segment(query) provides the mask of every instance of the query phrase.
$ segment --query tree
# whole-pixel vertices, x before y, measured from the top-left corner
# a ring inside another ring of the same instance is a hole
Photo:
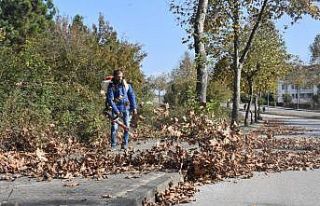
[[[197,11],[195,16],[194,31],[194,42],[196,61],[197,79],[196,90],[198,99],[200,103],[205,105],[206,101],[207,90],[208,74],[206,64],[207,64],[206,59],[207,56],[204,43],[204,24],[206,19],[206,15],[208,8],[208,0],[199,0]]]
[[[101,113],[104,104],[99,92],[101,80],[107,75],[112,74],[113,69],[119,67],[125,67],[126,78],[133,83],[140,99],[141,95],[143,75],[140,69],[141,62],[145,54],[139,45],[118,39],[114,30],[103,31],[107,41],[103,44],[98,41],[97,34],[90,30],[83,30],[81,26],[81,17],[71,23],[64,18],[57,17],[54,28],[34,35],[27,36],[22,50],[15,50],[14,46],[5,44],[0,47],[0,101],[0,135],[7,131],[11,131],[13,135],[23,135],[23,127],[31,130],[40,137],[44,130],[51,124],[55,124],[54,129],[60,134],[65,134],[80,138],[82,140],[89,140],[89,138],[98,138],[105,134],[106,122]]]
[[[221,103],[227,103],[228,108],[232,94],[231,89],[232,91],[232,85],[233,75],[232,70],[230,66],[231,59],[227,56],[224,56],[219,59],[214,66],[214,67],[209,76],[208,93],[208,100],[211,101],[217,101]]]
[[[262,21],[268,19],[277,19],[281,17],[285,14],[292,18],[293,22],[299,20],[303,15],[308,14],[314,18],[319,18],[319,10],[316,0],[312,1],[298,0],[293,1],[289,0],[257,0],[249,1],[245,0],[241,1],[235,0],[231,0],[217,1],[209,1],[205,29],[206,35],[215,34],[219,35],[213,35],[223,37],[225,43],[229,41],[233,42],[232,63],[232,67],[234,72],[233,89],[233,99],[232,122],[238,122],[238,112],[240,100],[240,92],[241,72],[247,57],[248,52],[252,45],[252,42]],[[195,1],[189,0],[188,2],[191,8],[191,13],[190,9],[185,11],[179,10],[175,10],[178,7],[173,7],[176,12],[181,18],[181,23],[189,25],[194,21],[194,15],[195,8],[199,5],[200,1]],[[240,35],[245,27],[244,24],[247,28],[251,28],[247,39],[242,39],[243,47],[240,44]],[[192,30],[189,29],[188,32],[192,34]],[[210,41],[213,38],[207,37]]]
[[[190,44],[190,48],[194,48],[195,53],[196,73],[197,78],[196,87],[196,94],[197,100],[200,104],[205,105],[207,100],[208,74],[208,63],[207,58],[210,46],[209,45],[207,33],[208,29],[208,22],[212,22],[213,20],[219,16],[217,14],[208,16],[208,11],[219,10],[207,0],[185,0],[179,5],[175,0],[171,0],[171,11],[176,14],[181,26],[184,27],[188,34],[187,38],[183,40],[184,44],[190,41],[191,37],[193,38],[193,43]]]
[[[284,94],[283,96],[283,100],[285,104],[286,105],[290,105],[288,104],[292,103],[292,96],[289,94]]]
[[[185,52],[184,56],[182,58],[178,67],[171,72],[170,77],[170,82],[168,82],[167,92],[166,92],[165,96],[165,100],[171,105],[177,106],[179,105],[181,106],[186,104],[189,100],[193,100],[196,95],[195,91],[196,83],[196,73],[194,60],[193,60],[188,52]]]
[[[165,92],[167,87],[168,75],[164,73],[160,74],[162,75],[155,76],[151,76],[149,79],[150,84],[151,82],[151,86],[154,90],[154,92],[157,91],[158,93],[158,103],[161,104],[161,92]]]
[[[320,64],[320,34],[317,34],[315,38],[313,43],[310,45],[311,57],[311,63],[314,64]]]
[[[105,72],[109,74],[116,68],[123,68],[125,71],[125,76],[127,80],[135,86],[135,88],[142,88],[143,76],[141,70],[140,71],[142,61],[147,55],[142,49],[141,45],[137,44],[133,44],[125,40],[121,41],[118,37],[117,33],[111,25],[104,19],[103,15],[100,14],[98,21],[98,29],[94,24],[93,29],[93,35],[95,36],[95,40],[99,45],[99,50],[97,59],[99,60],[98,65],[99,68],[104,68]],[[137,92],[141,94],[139,90]]]
[[[78,14],[76,15],[75,15],[72,21],[72,24],[70,26],[84,32],[88,32],[88,27],[84,24],[83,20],[84,20],[83,16],[82,16]]]
[[[49,28],[54,25],[53,18],[55,14],[55,9],[52,0],[2,0],[0,3],[0,27],[4,29],[7,42],[11,44],[24,44],[27,37],[31,36],[38,33],[45,31]]]
[[[231,23],[233,32],[233,41],[234,45],[233,54],[233,66],[235,75],[234,78],[233,104],[232,117],[232,122],[238,122],[238,113],[240,98],[240,91],[241,71],[246,60],[249,50],[251,47],[256,34],[261,22],[267,19],[277,19],[281,17],[285,14],[287,14],[292,18],[294,22],[303,17],[303,15],[308,14],[315,18],[319,18],[320,14],[319,9],[317,6],[317,1],[313,1],[295,0],[297,1],[269,0],[243,1],[232,0],[234,1],[229,1],[230,9],[229,13],[232,19]],[[241,39],[245,43],[243,48],[240,47],[239,40],[240,42],[239,34],[244,27],[240,25],[242,21],[243,22],[250,23],[250,34],[247,39]]]
[[[109,23],[105,20],[104,16],[100,13],[99,15],[98,22],[98,29],[94,24],[94,32],[96,35],[97,40],[100,45],[107,45],[111,43],[111,42],[115,42],[117,39],[117,33]]]
[[[248,123],[248,117],[250,109],[251,104],[254,96],[257,100],[261,93],[268,92],[276,89],[277,82],[278,78],[282,77],[286,74],[289,67],[288,63],[289,55],[287,54],[284,42],[273,22],[269,21],[264,22],[258,30],[255,38],[252,43],[252,47],[249,49],[247,59],[243,67],[242,71],[244,83],[243,86],[247,91],[249,98],[249,102],[247,106],[245,118],[245,125],[249,124]],[[255,111],[255,121],[257,121],[259,112]],[[255,108],[259,107],[255,104]],[[245,36],[247,33],[242,34]],[[255,101],[256,104],[259,101]]]
[[[240,14],[242,10],[241,5],[245,5],[241,1],[233,0],[233,2],[230,2],[232,19],[233,37],[233,66],[234,74],[233,97],[232,120],[233,124],[238,122],[238,114],[240,99],[240,90],[241,72],[244,63],[249,50],[252,44],[253,39],[261,21],[267,5],[268,0],[264,0],[261,5],[261,9],[254,8],[258,13],[254,12],[257,16],[255,21],[253,21],[253,26],[250,32],[250,34],[247,40],[245,40],[245,46],[241,54],[240,51],[240,39],[239,35],[241,26],[240,23],[240,18],[241,20]],[[252,4],[253,7],[257,5]]]

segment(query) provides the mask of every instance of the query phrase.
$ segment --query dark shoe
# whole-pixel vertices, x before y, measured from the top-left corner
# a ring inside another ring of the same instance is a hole
[[[128,145],[126,145],[122,144],[121,147],[122,150],[127,150],[128,149]]]

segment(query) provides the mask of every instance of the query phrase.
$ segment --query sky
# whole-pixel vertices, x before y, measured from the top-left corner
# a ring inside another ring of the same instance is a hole
[[[148,54],[142,63],[142,70],[147,76],[152,75],[158,75],[162,73],[166,73],[177,67],[185,52],[188,51],[187,45],[182,44],[182,38],[186,36],[185,32],[177,23],[175,16],[169,10],[168,0],[53,0],[54,3],[58,10],[60,15],[71,18],[78,14],[84,17],[84,22],[90,27],[93,23],[97,24],[99,13],[102,13],[105,18],[117,32],[120,39],[128,40],[129,42],[142,44],[142,50]],[[307,64],[310,59],[310,55],[309,47],[317,34],[320,34],[320,22],[307,17],[285,30],[283,29],[283,25],[289,23],[285,20],[282,20],[277,23],[278,27],[282,33],[289,53],[297,55]]]

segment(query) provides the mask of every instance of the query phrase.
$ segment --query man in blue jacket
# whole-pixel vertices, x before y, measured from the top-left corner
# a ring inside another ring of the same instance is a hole
[[[121,117],[128,130],[130,126],[130,111],[135,115],[137,114],[137,105],[136,100],[135,93],[131,85],[127,83],[123,77],[123,73],[122,70],[115,70],[113,73],[113,77],[112,82],[108,86],[106,96],[106,106],[108,107],[110,106],[112,110],[112,114],[114,118]],[[112,120],[111,131],[111,145],[112,149],[115,149],[117,142],[117,136],[118,124]],[[122,146],[121,149],[127,149],[129,140],[129,131],[125,129],[124,134]]]

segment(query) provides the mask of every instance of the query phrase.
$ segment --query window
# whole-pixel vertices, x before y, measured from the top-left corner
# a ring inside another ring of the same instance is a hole
[[[295,98],[295,94],[292,94],[292,98]]]
[[[286,89],[286,85],[284,84],[282,84],[282,90],[285,90]]]
[[[293,85],[291,85],[291,89],[295,89],[295,86]]]

